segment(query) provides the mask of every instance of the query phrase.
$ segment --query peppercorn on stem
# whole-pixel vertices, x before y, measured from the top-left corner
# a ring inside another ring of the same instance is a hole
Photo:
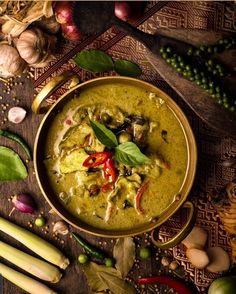
[[[69,260],[63,255],[63,253],[54,246],[38,236],[17,225],[16,225],[5,219],[1,217],[0,218],[0,231],[1,231],[16,239],[17,240],[34,252],[46,260],[58,266],[63,269],[67,268],[69,264]]]
[[[5,278],[16,285],[17,286],[21,288],[27,292],[33,294],[56,294],[56,292],[52,290],[40,282],[37,281],[21,273],[14,270],[9,267],[4,265],[5,264],[0,263],[0,274]]]
[[[0,241],[0,256],[14,264],[22,269],[39,278],[43,280],[48,281],[54,283],[58,282],[61,278],[62,275],[58,269],[54,266],[46,262],[34,257],[19,250],[5,243]]]

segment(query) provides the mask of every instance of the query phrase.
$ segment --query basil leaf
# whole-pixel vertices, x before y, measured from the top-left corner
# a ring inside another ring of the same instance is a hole
[[[98,50],[90,50],[88,51],[83,51],[79,53],[75,56],[74,61],[82,68],[89,71],[96,73],[107,71],[113,69],[114,66],[112,58],[108,55],[102,51]]]
[[[125,76],[136,77],[142,74],[142,71],[140,67],[136,64],[132,62],[125,60],[116,60],[114,63],[114,70],[119,74]]]
[[[25,179],[28,175],[27,169],[20,158],[17,153],[13,151],[13,150],[3,146],[0,146],[0,181],[8,181],[21,180]]]
[[[104,125],[99,123],[95,121],[90,121],[91,126],[97,138],[101,143],[110,148],[116,147],[118,144],[118,143],[117,139],[115,135],[111,130],[107,129]]]
[[[115,159],[120,162],[124,164],[133,166],[135,165],[139,165],[143,164],[148,163],[149,159],[149,158],[142,153],[135,143],[131,142],[128,142],[121,144],[115,148]]]

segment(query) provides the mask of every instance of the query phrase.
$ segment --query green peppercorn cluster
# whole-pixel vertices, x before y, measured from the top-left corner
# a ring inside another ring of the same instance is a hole
[[[197,57],[187,55],[185,56],[179,55],[175,53],[172,47],[169,46],[165,47],[161,47],[160,52],[165,61],[169,64],[179,73],[183,76],[194,82],[208,92],[216,101],[227,109],[236,114],[236,100],[234,101],[232,100],[217,82],[217,78],[224,76],[225,74],[223,67],[219,64],[215,64],[211,58],[206,61]]]
[[[233,49],[236,45],[236,40],[233,38],[226,38],[220,40],[215,44],[206,46],[202,45],[199,47],[195,49],[193,48],[189,48],[188,52],[187,50],[187,55],[190,56],[194,56],[205,57],[208,55],[210,55],[223,52],[225,50],[229,49]]]

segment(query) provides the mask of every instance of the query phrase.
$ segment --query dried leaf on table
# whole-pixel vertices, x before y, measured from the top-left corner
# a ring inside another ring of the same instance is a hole
[[[115,269],[111,267],[107,267],[103,265],[98,265],[94,262],[90,262],[89,264],[84,266],[84,272],[86,276],[89,287],[94,291],[98,291],[96,292],[102,291],[108,289],[114,294],[135,294],[136,292],[135,288],[130,284],[122,279],[122,278],[119,272]]]
[[[115,265],[117,269],[121,274],[122,277],[126,277],[133,266],[135,258],[135,244],[132,237],[127,237],[125,238],[121,238],[117,239],[116,243],[113,250],[113,255],[116,260],[116,264]]]
[[[39,19],[44,16],[48,18],[49,17],[53,16],[52,1],[22,1],[19,7],[19,1],[7,1],[4,5],[0,11],[0,23],[3,23],[2,28],[2,32],[5,34],[9,34],[13,37],[17,37],[33,22]],[[0,1],[0,5],[1,7],[4,1]]]

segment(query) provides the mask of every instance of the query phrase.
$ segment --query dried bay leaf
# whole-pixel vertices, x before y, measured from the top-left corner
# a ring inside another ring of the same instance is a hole
[[[135,244],[132,237],[124,237],[126,238],[121,238],[117,239],[116,243],[113,250],[113,255],[116,260],[116,264],[115,265],[118,271],[121,273],[122,277],[127,277],[128,273],[133,266],[135,258]]]
[[[97,270],[98,265],[93,262],[88,263],[90,264],[84,266],[83,268],[86,276],[89,287],[94,291],[102,291],[108,289],[107,283],[106,285],[103,280],[99,277]]]
[[[84,266],[84,272],[86,276],[89,287],[94,291],[98,291],[96,292],[102,291],[108,289],[113,293],[116,294],[135,294],[136,292],[135,288],[130,284],[122,279],[120,272],[115,269],[111,267],[107,267],[103,265],[98,265],[94,262],[90,262],[89,264]]]

